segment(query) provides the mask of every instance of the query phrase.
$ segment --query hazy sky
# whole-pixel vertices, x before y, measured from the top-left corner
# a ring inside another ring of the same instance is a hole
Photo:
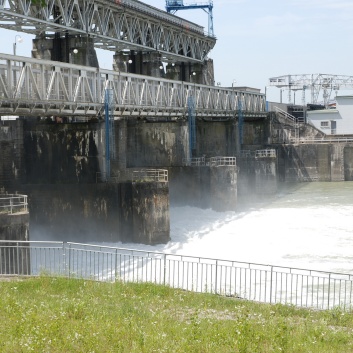
[[[217,44],[209,56],[214,60],[216,82],[221,82],[222,86],[231,86],[233,80],[237,80],[235,85],[257,87],[264,91],[270,77],[291,74],[309,74],[314,73],[348,75],[353,75],[353,48],[351,36],[353,32],[353,0],[214,0],[214,31],[217,38]],[[208,17],[206,13],[201,10],[177,11],[178,16],[187,18],[207,28]],[[14,39],[17,32],[0,30],[3,53],[12,53]],[[17,55],[31,56],[30,50],[32,46],[30,37],[23,36],[25,42],[17,44]],[[103,55],[99,54],[100,65],[111,69],[112,57],[112,52]],[[165,11],[165,0],[145,0],[144,2]],[[272,87],[267,92],[270,100],[279,100],[279,89]],[[208,0],[185,0],[184,3],[204,2]]]
[[[221,82],[223,86],[230,86],[234,78],[239,86],[247,86],[260,88],[264,91],[270,77],[292,74],[328,74],[353,75],[353,41],[351,37],[353,30],[353,0],[213,0],[214,30],[218,42],[209,56],[214,59],[216,81]],[[189,19],[202,25],[207,29],[207,14],[200,10],[177,11],[178,16],[185,16]],[[267,92],[270,100],[279,100],[279,89],[272,87]],[[145,2],[161,9],[165,9],[165,0],[146,0]],[[196,2],[193,0],[185,0],[184,4]],[[197,0],[203,2],[206,0]]]

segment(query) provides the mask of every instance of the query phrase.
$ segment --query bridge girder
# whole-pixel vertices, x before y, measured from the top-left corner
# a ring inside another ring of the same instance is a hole
[[[45,37],[59,33],[63,36],[67,35],[76,36],[88,36],[94,39],[95,47],[117,52],[127,49],[136,51],[159,52],[167,61],[182,62],[203,62],[216,43],[215,37],[205,35],[203,27],[135,0],[46,0],[47,6],[43,7],[31,5],[31,0],[0,0],[0,27]]]
[[[117,119],[130,116],[150,118],[165,117],[184,118],[187,114],[187,103],[190,96],[194,97],[195,111],[195,118],[235,118],[240,108],[245,116],[266,116],[264,94],[259,93],[238,91],[234,89],[210,86],[125,73],[52,61],[22,57],[5,54],[0,54],[0,115],[41,116],[64,116],[91,117],[104,116],[104,101],[106,89],[111,89],[113,93],[112,114]]]

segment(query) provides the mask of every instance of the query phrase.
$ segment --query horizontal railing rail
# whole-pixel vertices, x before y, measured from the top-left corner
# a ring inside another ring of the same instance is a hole
[[[11,194],[5,194],[1,195],[0,193],[0,214],[4,213],[7,214],[12,214],[17,213],[28,212],[28,199],[27,195]]]
[[[322,143],[353,143],[353,137],[329,137],[326,135],[325,137],[319,138],[304,138],[306,137],[295,139],[294,139],[289,140],[293,143],[311,143],[315,144]]]
[[[304,123],[304,119],[303,117],[299,118],[292,115],[280,108],[276,106],[274,106],[276,112],[280,114],[285,117],[285,118],[293,123]]]
[[[319,309],[330,309],[339,306],[345,309],[352,309],[353,275],[313,270],[226,260],[131,249],[88,244],[56,242],[20,242],[0,241],[0,275],[38,275],[42,273],[53,275],[62,275],[72,278],[80,278],[93,279],[101,281],[150,282],[197,292],[206,292],[230,296],[272,304],[279,303]]]
[[[211,157],[209,161],[210,166],[236,166],[236,157],[222,157],[218,156],[220,157]]]
[[[163,182],[168,182],[168,170],[160,169],[140,169],[138,170],[133,170],[132,173],[132,181],[135,182],[146,182],[150,181]]]
[[[260,93],[235,90],[224,88],[138,75],[59,62],[22,57],[0,53],[0,115],[20,115],[38,117],[81,117],[88,118],[104,116],[104,102],[106,89],[112,90],[113,98],[112,114],[115,118],[126,117],[182,117],[187,115],[189,98],[194,96],[195,117],[226,117],[233,118],[240,106],[244,114],[251,113],[265,113],[264,95]]]
[[[197,157],[193,158],[183,158],[183,164],[187,166],[205,166],[206,164],[206,162],[205,157]]]
[[[265,149],[263,150],[256,150],[255,153],[255,158],[276,158],[276,150],[274,149]]]

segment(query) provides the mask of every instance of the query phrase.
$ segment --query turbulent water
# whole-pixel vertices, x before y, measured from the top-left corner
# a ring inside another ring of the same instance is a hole
[[[286,266],[335,272],[353,273],[353,182],[328,183],[303,183],[283,190],[268,200],[241,211],[223,213],[191,207],[171,207],[171,241],[166,245],[148,246],[132,244],[113,244],[126,248],[134,248],[197,256]]]

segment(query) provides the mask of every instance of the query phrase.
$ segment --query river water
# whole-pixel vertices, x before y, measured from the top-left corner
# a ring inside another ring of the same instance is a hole
[[[171,240],[168,244],[151,246],[132,244],[114,244],[115,246],[197,256],[274,265],[336,272],[353,273],[353,182],[313,182],[294,185],[281,189],[276,196],[271,197],[236,212],[227,212],[223,213],[191,207],[171,207]]]

